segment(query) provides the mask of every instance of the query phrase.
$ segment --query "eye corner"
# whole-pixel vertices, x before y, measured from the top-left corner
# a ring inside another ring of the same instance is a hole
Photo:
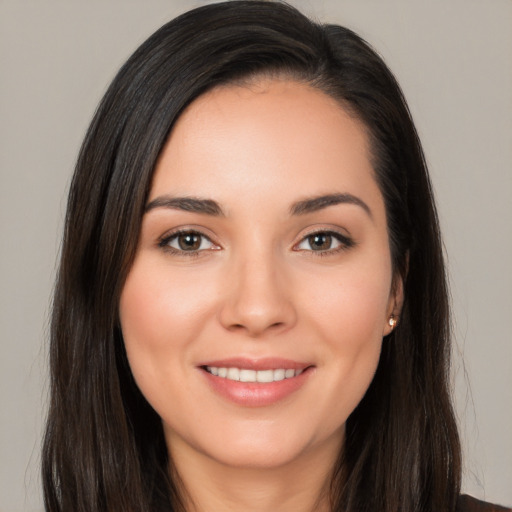
[[[293,250],[297,252],[304,252],[312,254],[316,256],[324,256],[333,255],[346,250],[350,249],[356,245],[356,243],[353,238],[333,229],[318,229],[303,235],[299,241],[293,245]],[[317,247],[313,247],[312,243],[317,243]],[[328,247],[322,247],[322,245],[328,245]],[[309,248],[304,246],[309,244]],[[317,242],[315,242],[315,238],[317,238]]]
[[[222,250],[221,246],[213,241],[211,236],[198,229],[192,228],[179,228],[167,232],[157,240],[157,244],[158,248],[165,252],[175,256],[192,257],[196,257],[208,252]],[[179,239],[183,236],[183,240]]]

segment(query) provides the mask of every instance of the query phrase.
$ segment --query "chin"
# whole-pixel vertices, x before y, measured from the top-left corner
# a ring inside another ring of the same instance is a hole
[[[210,430],[209,435],[205,437],[203,432],[196,436],[184,436],[179,444],[191,448],[193,452],[202,454],[212,461],[227,467],[252,470],[265,469],[277,469],[292,464],[303,462],[308,465],[318,455],[336,459],[343,441],[344,435],[344,427],[330,431],[315,432],[305,428],[305,422],[294,432],[290,425],[285,428],[277,422],[270,425],[265,422],[259,424],[251,422],[251,426],[246,423],[236,427],[232,424],[227,428],[215,431]],[[170,445],[176,447],[175,436]]]
[[[277,444],[267,444],[253,443],[240,443],[227,450],[222,451],[222,453],[215,454],[218,461],[227,466],[250,470],[279,468],[294,462],[301,457],[303,451],[300,447],[291,445],[285,446]]]

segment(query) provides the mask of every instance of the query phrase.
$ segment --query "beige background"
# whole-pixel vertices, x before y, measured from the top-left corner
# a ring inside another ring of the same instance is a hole
[[[474,495],[512,505],[512,0],[297,0],[290,2],[320,19],[344,24],[358,31],[383,55],[403,86],[425,147],[438,198],[449,261],[454,306],[457,352],[464,355],[465,371],[457,354],[455,373],[457,403],[466,454],[464,489]],[[0,347],[0,512],[42,511],[38,474],[40,436],[46,393],[46,341],[48,310],[68,184],[79,145],[99,98],[118,67],[141,42],[160,25],[182,11],[207,2],[178,0],[89,0],[85,2],[62,0],[0,0],[0,203],[1,249],[0,313],[2,337]],[[465,370],[472,387],[466,384]]]

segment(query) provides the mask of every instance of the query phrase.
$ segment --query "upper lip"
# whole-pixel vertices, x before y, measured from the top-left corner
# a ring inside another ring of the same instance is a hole
[[[230,358],[205,361],[197,366],[202,367],[235,368],[255,370],[267,370],[286,369],[303,370],[312,365],[311,363],[304,362],[300,362],[288,359],[273,357],[262,358],[256,359],[239,357]]]

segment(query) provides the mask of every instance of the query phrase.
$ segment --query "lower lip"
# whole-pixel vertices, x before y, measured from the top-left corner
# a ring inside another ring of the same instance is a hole
[[[303,386],[311,374],[312,368],[310,367],[303,371],[300,375],[294,377],[268,383],[241,382],[215,376],[202,368],[201,369],[213,390],[217,393],[238,405],[249,407],[261,407],[271,405],[280,401],[297,391]]]

